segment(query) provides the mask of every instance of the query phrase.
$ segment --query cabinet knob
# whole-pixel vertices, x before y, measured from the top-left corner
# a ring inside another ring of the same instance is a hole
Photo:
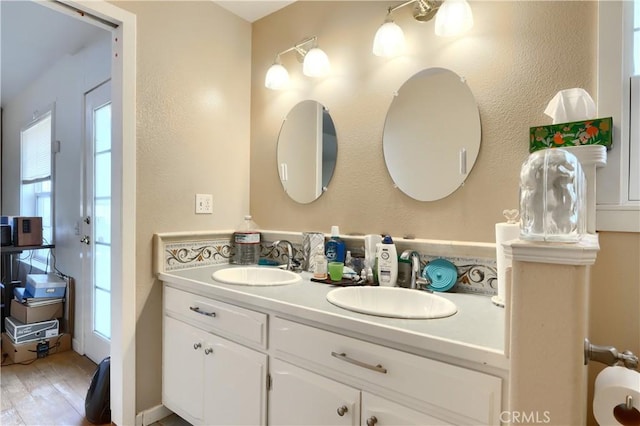
[[[202,345],[199,341],[198,343],[194,343],[193,346],[194,350],[197,350],[202,347]]]
[[[213,349],[211,348],[206,348],[204,352],[206,354],[204,355],[208,355],[212,353],[213,353]]]
[[[348,407],[343,405],[337,409],[337,414],[342,417],[343,416],[348,412]]]
[[[374,426],[377,424],[378,420],[375,416],[372,416],[366,420],[366,425],[369,426]]]

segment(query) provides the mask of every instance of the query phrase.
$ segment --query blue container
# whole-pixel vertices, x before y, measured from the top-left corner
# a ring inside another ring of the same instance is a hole
[[[35,298],[65,298],[66,282],[54,274],[27,274],[26,292],[33,296]]]

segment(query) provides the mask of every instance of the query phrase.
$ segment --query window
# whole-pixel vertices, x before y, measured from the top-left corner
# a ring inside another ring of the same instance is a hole
[[[597,82],[598,116],[603,117],[612,116],[614,121],[614,134],[613,147],[608,153],[607,166],[598,170],[597,187],[597,208],[596,229],[602,231],[640,232],[640,44],[640,0],[631,1],[598,1],[598,69]]]
[[[630,86],[631,90],[630,115],[630,138],[631,142],[630,147],[629,200],[640,201],[640,0],[635,0],[633,4],[634,12],[632,52],[633,67]]]
[[[52,115],[50,111],[38,118],[21,131],[21,177],[20,200],[20,215],[25,216],[31,216],[42,217],[43,233],[43,242],[52,244],[54,231],[53,210],[52,167]],[[37,250],[32,253],[33,260],[47,264],[48,250]]]

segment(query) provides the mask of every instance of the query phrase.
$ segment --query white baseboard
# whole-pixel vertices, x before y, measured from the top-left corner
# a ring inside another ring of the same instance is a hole
[[[136,426],[147,426],[152,424],[174,413],[163,405],[158,405],[156,406],[141,412],[136,415]]]

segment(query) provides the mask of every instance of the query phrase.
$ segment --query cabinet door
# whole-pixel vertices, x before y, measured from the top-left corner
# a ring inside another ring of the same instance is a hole
[[[267,355],[263,354],[214,335],[208,335],[204,346],[205,368],[205,380],[204,417],[206,425],[266,425],[266,397]]]
[[[398,425],[433,426],[450,425],[450,423],[440,420],[421,412],[411,409],[407,407],[384,399],[366,392],[362,392],[362,415],[361,426],[385,426]]]
[[[269,425],[348,425],[355,426],[359,424],[360,416],[360,394],[358,390],[279,360],[273,358],[270,362],[270,371],[272,383],[269,399]]]
[[[189,416],[194,420],[203,420],[203,393],[204,389],[203,366],[204,340],[205,334],[201,331],[180,321],[164,316],[163,362],[163,404],[173,411],[185,417]]]

